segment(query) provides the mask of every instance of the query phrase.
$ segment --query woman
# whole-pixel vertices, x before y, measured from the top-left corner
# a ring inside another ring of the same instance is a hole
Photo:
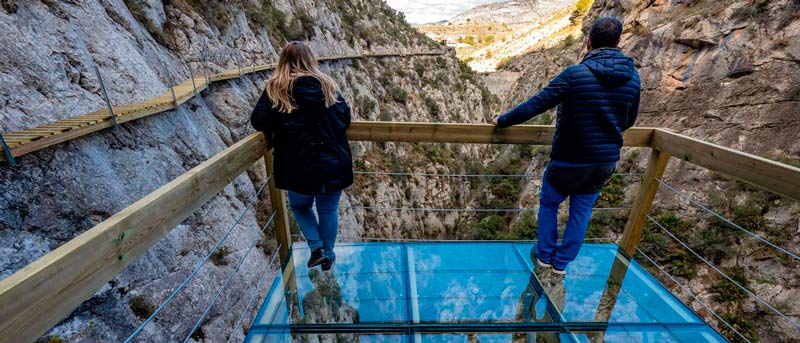
[[[277,188],[287,190],[289,202],[291,208],[311,251],[308,268],[321,265],[323,270],[329,270],[335,261],[334,246],[338,232],[338,208],[342,190],[353,183],[352,157],[346,135],[351,119],[351,110],[340,94],[333,79],[318,69],[318,62],[307,45],[300,42],[290,42],[281,52],[278,65],[266,84],[266,89],[260,98],[251,116],[251,123],[256,130],[263,131],[274,148],[274,178]],[[316,202],[316,215],[311,208]]]

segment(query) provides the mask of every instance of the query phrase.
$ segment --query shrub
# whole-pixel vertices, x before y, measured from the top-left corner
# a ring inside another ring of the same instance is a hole
[[[765,220],[763,216],[767,211],[767,207],[759,204],[759,202],[752,197],[748,197],[742,204],[733,204],[731,208],[733,220],[732,221],[743,227],[752,231],[757,230],[764,225]]]
[[[521,215],[511,226],[511,232],[513,239],[532,240],[537,239],[538,231],[538,224],[534,215],[533,211],[524,211]]]
[[[423,96],[423,100],[428,109],[428,111],[432,118],[437,119],[439,119],[440,112],[440,108],[436,101],[431,98],[427,96]]]
[[[416,74],[417,72],[418,77],[422,78],[424,76],[425,66],[424,64],[419,61],[417,61],[414,63],[414,67]]]
[[[408,96],[408,92],[404,89],[398,86],[393,86],[388,90],[390,96],[393,101],[400,103],[405,104]]]
[[[730,302],[734,303],[745,298],[748,294],[734,283],[726,279],[722,279],[710,289],[712,292],[717,293],[713,296],[713,300],[719,303],[723,303]],[[748,289],[750,283],[745,273],[744,267],[736,266],[736,267],[724,269],[724,272],[741,285]]]
[[[596,205],[598,207],[620,207],[625,198],[623,177],[615,174],[602,189]]]
[[[592,0],[579,0],[576,5],[575,10],[571,14],[569,19],[570,19],[571,24],[575,25],[578,21],[583,19],[586,15],[592,4]]]
[[[724,259],[732,256],[734,252],[730,247],[732,243],[730,233],[730,228],[724,223],[713,217],[705,228],[700,230],[700,232],[693,234],[689,240],[689,244],[699,254],[712,261],[717,265]]]
[[[753,322],[738,315],[737,314],[722,314],[722,318],[732,326],[745,337],[752,342],[758,342],[759,335]],[[745,342],[730,329],[724,328],[723,330],[731,340],[731,342]]]
[[[511,179],[507,178],[502,178],[498,177],[492,179],[491,182],[490,190],[497,198],[511,200],[515,200],[520,196],[521,188],[519,184]]]
[[[44,336],[36,340],[35,343],[63,343],[67,342],[64,339],[57,335],[52,335],[48,336]]]
[[[233,16],[227,9],[225,2],[193,0],[186,0],[186,3],[203,16],[210,25],[217,28],[221,31],[223,31],[227,29],[233,17]]]
[[[214,265],[219,266],[223,266],[228,264],[228,263],[225,258],[231,253],[227,247],[228,246],[223,246],[213,253],[210,259]]]
[[[15,0],[3,0],[1,1],[0,2],[0,6],[9,14],[13,14],[17,12],[18,8],[18,7]]]
[[[478,225],[473,232],[473,238],[479,240],[491,240],[496,238],[497,234],[505,230],[506,224],[505,218],[501,216],[497,215],[490,215],[479,221]]]
[[[360,96],[357,98],[358,106],[358,114],[364,118],[368,118],[369,114],[370,114],[374,111],[377,106],[378,108],[378,103],[370,98],[365,96]]]
[[[288,26],[285,26],[284,31],[285,35],[288,40],[302,40],[309,39],[315,35],[314,25],[314,21],[309,14],[303,11],[299,11],[295,16]]]
[[[141,295],[135,295],[129,299],[128,303],[131,310],[138,318],[143,319],[147,319],[153,314],[155,310],[155,306],[149,302],[145,296]]]
[[[565,48],[568,48],[575,44],[576,42],[576,41],[573,35],[569,34],[562,42],[562,46]]]

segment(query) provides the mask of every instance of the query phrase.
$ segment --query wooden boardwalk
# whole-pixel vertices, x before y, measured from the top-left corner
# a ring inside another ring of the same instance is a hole
[[[37,127],[9,133],[2,134],[13,157],[18,157],[63,142],[114,126],[113,119],[107,108],[90,113],[56,121]],[[195,77],[193,82],[190,78],[174,87],[175,100],[169,88],[166,93],[147,100],[112,107],[117,123],[120,124],[170,110],[174,109],[209,87],[209,82],[216,82],[238,78],[245,75],[273,69],[276,64],[265,64],[227,70],[217,74],[209,75],[208,83],[204,76]],[[391,53],[348,55],[325,57],[319,58],[320,61],[326,61],[361,58],[372,58],[444,55],[443,51],[429,51],[431,52]],[[7,157],[0,150],[0,161],[6,161]]]

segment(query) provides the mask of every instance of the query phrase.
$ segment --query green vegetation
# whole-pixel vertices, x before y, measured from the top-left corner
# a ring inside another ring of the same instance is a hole
[[[596,203],[596,207],[601,208],[612,208],[621,207],[622,204],[625,198],[624,185],[624,180],[622,176],[616,175],[610,178],[607,184],[603,187]]]
[[[428,96],[427,95],[423,95],[423,100],[426,106],[431,117],[431,118],[435,119],[439,119],[440,111],[441,111],[439,106],[437,102]]]
[[[170,34],[165,33],[163,29],[157,26],[150,20],[149,20],[145,11],[145,4],[140,1],[128,0],[124,0],[125,5],[137,21],[143,24],[145,28],[158,43],[167,47],[174,47],[175,43],[174,39]],[[14,7],[14,11],[16,11],[16,4],[10,2],[6,0],[2,0],[0,3],[2,3],[5,9],[6,4],[12,4]],[[172,25],[169,21],[163,25],[166,27]],[[7,12],[12,13],[8,8],[6,8]]]
[[[593,0],[579,0],[576,4],[576,9],[571,13],[570,17],[570,21],[573,25],[577,24],[579,20],[581,20],[585,17],[592,5]]]
[[[747,297],[748,294],[734,283],[726,279],[722,279],[710,289],[712,292],[717,293],[713,296],[713,300],[719,303],[735,303]],[[750,281],[745,273],[744,268],[737,266],[733,268],[728,268],[723,271],[738,283],[746,288],[749,288]]]
[[[573,35],[569,34],[562,42],[563,49],[564,48],[568,48],[572,46],[576,43],[576,40]]]
[[[762,15],[767,14],[769,7],[769,0],[753,0],[753,3],[748,5],[743,6],[735,10],[732,15],[732,18],[745,19],[753,19]]]
[[[300,40],[307,40],[315,36],[315,30],[314,19],[307,13],[303,11],[297,13],[290,23],[285,26],[284,32],[287,39],[291,41]]]
[[[16,0],[0,0],[0,6],[9,14],[13,14],[17,12],[18,7],[16,3]]]
[[[369,118],[369,114],[370,114],[378,107],[378,103],[370,98],[365,96],[358,96],[357,99],[358,113],[365,118]]]
[[[44,336],[36,340],[35,343],[66,343],[66,340],[57,335],[50,335],[48,336]]]
[[[198,342],[200,341],[204,341],[205,339],[205,335],[202,327],[203,326],[199,327],[192,333],[191,338]]]
[[[733,256],[734,252],[730,247],[734,244],[731,234],[731,229],[724,223],[714,217],[710,219],[706,227],[691,235],[688,244],[697,252],[702,256],[716,264],[720,264],[722,260]]]
[[[538,224],[533,211],[524,211],[511,226],[509,234],[504,233],[498,236],[498,238],[508,240],[533,240],[537,239],[538,229]]]
[[[228,264],[226,258],[230,253],[230,252],[227,246],[223,246],[218,249],[218,250],[214,252],[210,258],[211,261],[214,265],[219,266],[223,266]]]
[[[150,317],[156,309],[154,305],[149,302],[145,296],[141,295],[135,295],[129,299],[128,303],[131,310],[138,318],[142,319],[146,319]]]
[[[510,56],[502,59],[500,61],[497,65],[497,68],[498,70],[507,69],[505,68],[509,66],[509,63],[513,60]]]
[[[759,336],[754,323],[750,320],[736,314],[729,314],[722,314],[722,318],[732,326],[740,333],[750,341],[755,342],[759,341]],[[723,326],[722,330],[731,341],[737,343],[746,341],[743,340],[731,330]]]
[[[692,278],[696,276],[699,262],[696,258],[668,237],[654,224],[650,224],[643,233],[641,248],[650,256],[652,257],[672,275],[687,278]],[[677,234],[685,233],[694,225],[684,220],[673,213],[669,212],[663,212],[653,217],[666,228]]]
[[[408,96],[408,92],[404,89],[400,87],[395,85],[396,86],[390,86],[388,90],[390,96],[392,100],[398,103],[405,104]]]

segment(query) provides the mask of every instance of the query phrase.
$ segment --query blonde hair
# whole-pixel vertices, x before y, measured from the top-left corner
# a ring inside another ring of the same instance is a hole
[[[303,76],[309,76],[313,77],[319,81],[325,98],[325,103],[326,107],[334,106],[338,99],[338,87],[333,79],[318,68],[318,62],[310,48],[305,43],[294,41],[287,44],[281,52],[278,64],[273,73],[266,83],[266,90],[269,98],[273,104],[273,108],[285,113],[290,113],[297,108],[292,97],[291,92],[297,79]]]

